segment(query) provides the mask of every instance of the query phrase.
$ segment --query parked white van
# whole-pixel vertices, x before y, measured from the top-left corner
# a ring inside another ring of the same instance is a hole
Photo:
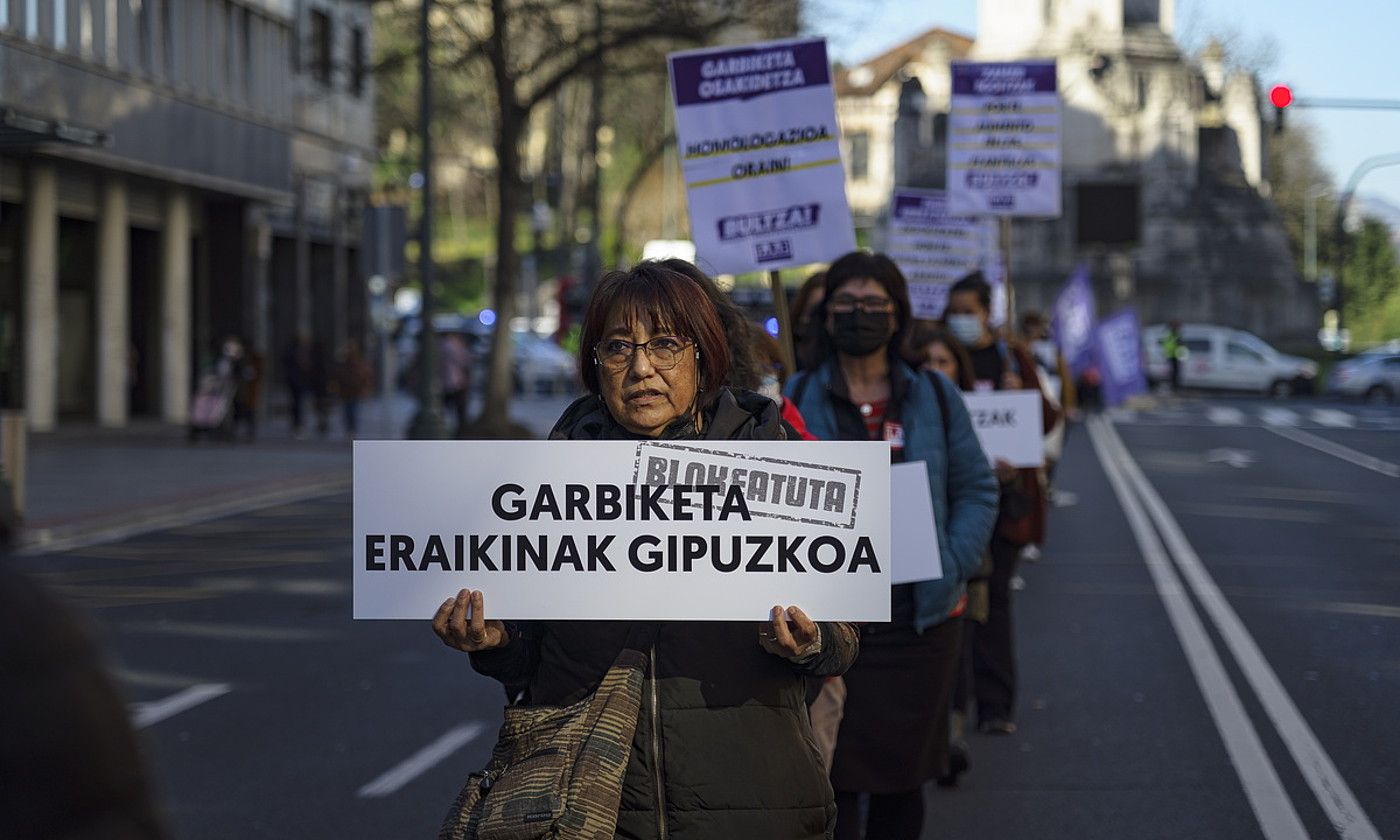
[[[1253,334],[1224,326],[1203,324],[1184,324],[1180,330],[1185,355],[1181,369],[1181,386],[1187,388],[1262,392],[1281,397],[1314,391],[1318,365],[1311,360],[1283,354]],[[1144,353],[1149,382],[1153,384],[1170,381],[1170,368],[1160,342],[1167,326],[1155,323],[1143,330]]]

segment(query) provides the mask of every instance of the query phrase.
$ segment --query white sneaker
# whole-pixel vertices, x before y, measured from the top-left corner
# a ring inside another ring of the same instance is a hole
[[[1040,548],[1035,544],[1027,544],[1020,552],[1019,559],[1030,562],[1038,562],[1042,556]]]
[[[1009,588],[1013,591],[1023,591],[1026,587],[1026,583],[1023,577],[1019,575],[1014,575],[1009,582]]]

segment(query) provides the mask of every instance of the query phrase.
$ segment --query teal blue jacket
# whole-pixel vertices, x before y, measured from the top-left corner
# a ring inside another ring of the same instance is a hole
[[[978,568],[992,534],[998,511],[998,485],[957,387],[940,374],[917,373],[897,358],[891,357],[892,394],[899,400],[899,413],[904,432],[903,462],[923,461],[926,465],[936,522],[943,575],[939,580],[914,583],[915,628],[919,633],[946,620],[965,591],[966,584]],[[813,371],[800,373],[789,380],[785,392],[799,410],[812,434],[823,440],[841,440],[832,385],[838,374],[832,361]],[[935,384],[943,390],[949,428],[945,431]]]

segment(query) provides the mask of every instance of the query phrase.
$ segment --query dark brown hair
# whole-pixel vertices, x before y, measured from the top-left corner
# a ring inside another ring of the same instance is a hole
[[[661,266],[688,276],[700,285],[715,308],[728,343],[730,354],[730,370],[724,384],[747,390],[756,390],[760,387],[762,375],[750,339],[749,321],[746,314],[729,296],[724,293],[710,276],[693,264],[678,258],[670,258],[660,262]]]
[[[593,292],[582,325],[580,351],[580,370],[583,383],[592,394],[601,391],[594,350],[608,328],[610,317],[620,308],[629,319],[645,318],[657,329],[663,329],[694,341],[699,352],[700,390],[712,394],[725,384],[730,368],[730,352],[720,317],[701,284],[689,275],[654,261],[645,261],[626,271],[613,271],[604,275]]]
[[[812,311],[810,321],[804,325],[800,323],[804,312],[819,291],[825,294],[825,271],[819,271],[808,277],[794,297],[790,310],[794,333],[793,339],[799,369],[806,370],[816,366],[820,359],[820,337],[822,330],[820,321],[824,320],[823,309],[820,305]],[[796,334],[799,326],[805,327],[805,332],[800,336]]]
[[[897,265],[885,255],[859,249],[844,255],[831,264],[825,274],[825,296],[819,311],[824,357],[834,353],[834,346],[825,326],[825,313],[832,296],[840,286],[853,279],[870,278],[882,286],[895,304],[895,331],[889,344],[889,348],[901,348],[911,320],[911,308],[908,293],[907,282]]]
[[[914,320],[902,351],[903,359],[914,368],[919,369],[929,362],[928,348],[931,344],[940,343],[947,347],[954,359],[958,369],[954,382],[962,391],[969,391],[973,389],[975,382],[970,355],[967,350],[951,333],[943,324],[934,321]]]

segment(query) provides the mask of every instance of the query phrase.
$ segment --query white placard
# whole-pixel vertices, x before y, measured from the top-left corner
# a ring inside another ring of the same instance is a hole
[[[888,443],[876,442],[814,442],[508,441],[357,441],[354,445],[354,618],[425,619],[463,587],[484,591],[488,616],[506,619],[763,620],[773,605],[798,605],[816,620],[888,621],[890,576],[890,472]]]
[[[1040,467],[1044,465],[1044,449],[1041,392],[1033,390],[971,392],[963,395],[977,435],[990,460],[1002,459],[1016,467]]]
[[[1055,61],[1031,61],[1007,63],[953,62],[947,181],[949,210],[953,213],[971,215],[1057,217],[1061,216],[1061,180],[1060,109]]]
[[[854,229],[846,197],[834,97],[824,39],[804,39],[672,53],[669,57],[679,155],[686,184],[691,231],[701,265],[712,273],[739,274],[829,261],[856,248]]]
[[[992,219],[948,215],[944,191],[896,187],[893,193],[888,218],[887,254],[895,261],[908,282],[913,317],[934,320],[941,319],[946,308],[949,286],[975,270],[988,270],[998,260],[995,224]]]
[[[896,464],[891,467],[892,493],[891,526],[892,552],[892,585],[939,579],[943,576],[935,516],[933,508],[926,463],[921,461]]]

